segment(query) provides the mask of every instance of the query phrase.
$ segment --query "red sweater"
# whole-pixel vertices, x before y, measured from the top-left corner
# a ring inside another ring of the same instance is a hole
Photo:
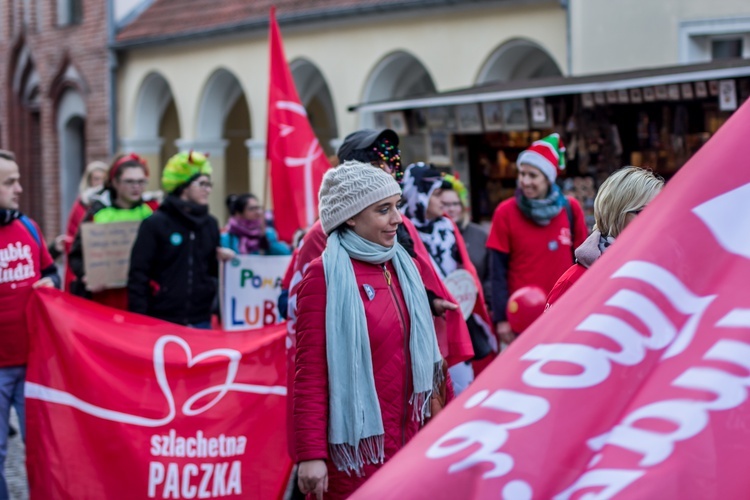
[[[369,479],[380,466],[367,464],[364,469],[365,475],[361,478],[338,471],[328,459],[328,422],[329,386],[326,352],[326,286],[322,258],[312,262],[298,290],[297,344],[293,419],[296,461],[325,459],[328,466],[329,480],[327,498],[344,498]],[[409,345],[409,317],[399,281],[391,262],[386,264],[391,276],[391,286],[387,284],[382,266],[352,260],[359,291],[364,305],[371,348],[374,378],[382,415],[385,437],[385,456],[386,462],[417,433],[420,425],[411,418],[412,408],[408,402],[412,392],[412,381]],[[364,291],[364,284],[370,285],[376,292],[371,300]]]
[[[573,264],[572,249],[576,248],[584,242],[588,234],[582,209],[575,199],[568,198],[572,211],[574,227],[572,232],[566,210],[562,210],[547,226],[539,226],[523,215],[518,206],[515,198],[511,198],[498,205],[493,216],[492,225],[487,242],[487,247],[509,255],[507,278],[509,296],[521,287],[533,285],[540,287],[547,294],[561,275]]]
[[[18,219],[0,228],[0,367],[4,367],[25,365],[27,361],[29,343],[25,312],[27,303],[32,291],[32,285],[41,278],[42,271],[52,265],[53,261],[45,245],[41,231],[37,228],[42,244],[37,243],[27,227]]]

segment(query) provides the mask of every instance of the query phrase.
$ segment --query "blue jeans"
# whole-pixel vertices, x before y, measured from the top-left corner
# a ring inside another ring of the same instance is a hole
[[[11,405],[15,408],[19,418],[22,436],[25,442],[25,411],[24,386],[26,370],[26,366],[18,366],[16,367],[4,367],[0,368],[0,500],[8,499],[9,495],[6,482],[4,469],[7,452],[9,425]]]

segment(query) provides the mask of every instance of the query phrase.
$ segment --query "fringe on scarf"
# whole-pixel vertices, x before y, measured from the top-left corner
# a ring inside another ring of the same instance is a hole
[[[367,463],[374,464],[384,464],[384,434],[363,438],[358,442],[356,448],[346,443],[337,444],[329,443],[329,448],[331,459],[337,470],[344,472],[351,477],[350,471],[354,471],[358,478],[364,476],[363,468]]]
[[[433,369],[433,386],[430,390],[418,393],[413,393],[409,401],[412,406],[412,419],[423,425],[426,418],[431,417],[431,407],[430,402],[433,394],[440,394],[443,385],[445,381],[445,377],[442,367],[442,359],[435,363]]]

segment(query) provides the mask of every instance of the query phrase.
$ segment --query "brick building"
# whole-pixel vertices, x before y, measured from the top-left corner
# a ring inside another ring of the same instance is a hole
[[[110,76],[108,42],[108,2],[100,0],[9,0],[0,2],[0,63],[0,147],[16,152],[25,191],[21,203],[22,210],[38,220],[49,238],[63,230],[68,211],[76,197],[79,180],[86,163],[99,159],[106,161],[111,153],[112,117],[110,110]]]

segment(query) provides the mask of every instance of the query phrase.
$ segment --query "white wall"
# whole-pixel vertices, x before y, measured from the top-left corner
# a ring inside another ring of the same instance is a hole
[[[431,14],[427,10],[419,17],[389,18],[376,22],[353,25],[340,23],[331,27],[282,29],[288,61],[303,57],[317,66],[328,83],[334,103],[339,132],[342,137],[358,127],[358,116],[347,111],[348,106],[359,103],[369,75],[379,61],[394,51],[403,50],[412,54],[426,67],[439,91],[473,85],[482,65],[495,48],[509,40],[520,37],[530,39],[548,51],[560,68],[564,70],[566,57],[565,13],[555,1],[545,5],[531,7],[470,9],[458,12]],[[267,33],[258,33],[246,38],[131,51],[120,65],[118,88],[120,137],[135,136],[133,114],[138,90],[144,77],[151,71],[157,71],[167,79],[174,94],[183,136],[188,139],[195,138],[197,112],[203,87],[214,70],[223,66],[237,76],[249,101],[254,139],[264,139],[268,85]]]
[[[707,20],[730,20],[740,18],[750,18],[750,0],[571,0],[571,9],[573,73],[577,75],[673,65],[688,61],[681,53],[681,34],[686,26]]]

